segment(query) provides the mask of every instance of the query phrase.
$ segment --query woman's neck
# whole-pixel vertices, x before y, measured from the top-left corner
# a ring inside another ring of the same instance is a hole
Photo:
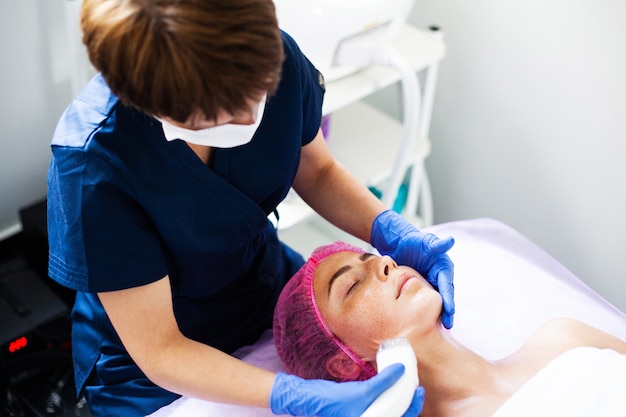
[[[450,333],[441,326],[431,328],[429,332],[416,336],[412,342],[418,361],[418,373],[420,384],[426,391],[424,410],[421,417],[428,417],[454,415],[463,415],[462,408],[482,408],[481,404],[493,397],[503,395],[501,380],[498,367],[494,362],[487,360],[458,342]]]
[[[210,147],[201,145],[197,145],[189,142],[187,144],[203,163],[208,166],[212,166],[213,149]]]

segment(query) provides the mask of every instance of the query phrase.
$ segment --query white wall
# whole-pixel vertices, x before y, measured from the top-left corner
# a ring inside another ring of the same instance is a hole
[[[427,162],[433,190],[436,222],[487,216],[498,219],[512,226],[541,246],[622,311],[626,311],[626,49],[626,3],[622,0],[531,0],[523,2],[492,0],[417,0],[411,22],[421,28],[435,23],[444,29],[448,50],[441,67],[431,132],[433,151]]]
[[[0,142],[0,239],[19,231],[18,209],[46,196],[46,174],[50,158],[50,140],[58,119],[71,97],[64,18],[63,0],[0,0],[0,129],[1,133]]]

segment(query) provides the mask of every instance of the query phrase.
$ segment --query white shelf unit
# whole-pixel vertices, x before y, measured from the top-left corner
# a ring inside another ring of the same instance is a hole
[[[401,76],[396,69],[372,65],[342,78],[327,82],[323,110],[323,115],[331,115],[327,142],[332,154],[367,186],[380,186],[390,177],[397,154],[406,151],[399,148],[403,127],[401,123],[362,101],[366,97],[399,81]],[[440,31],[422,30],[405,24],[392,41],[392,46],[416,72],[422,75],[420,84],[422,92],[419,120],[419,134],[412,149],[409,166],[412,172],[409,184],[409,194],[403,215],[419,227],[432,224],[432,202],[424,162],[430,151],[429,126],[439,63],[445,55],[445,46]],[[278,224],[281,237],[289,234],[294,226],[301,225],[318,216],[292,191],[278,209],[280,220]],[[345,240],[346,235],[340,234],[336,236]],[[316,222],[319,227],[320,218]]]

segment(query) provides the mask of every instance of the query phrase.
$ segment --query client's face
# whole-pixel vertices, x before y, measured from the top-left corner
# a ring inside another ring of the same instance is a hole
[[[388,256],[379,256],[367,253],[340,252],[326,258],[317,266],[314,276],[314,293],[322,316],[332,332],[366,361],[373,361],[380,342],[388,337],[403,336],[408,337],[419,333],[425,326],[429,327],[438,323],[442,305],[440,296],[425,279],[409,266],[399,266]]]

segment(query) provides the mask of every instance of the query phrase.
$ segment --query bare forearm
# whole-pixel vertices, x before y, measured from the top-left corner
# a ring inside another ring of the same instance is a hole
[[[214,401],[262,407],[268,407],[270,393],[275,376],[272,372],[255,367],[211,347],[185,337],[180,331],[173,312],[169,276],[147,285],[116,291],[98,294],[111,321],[132,358],[151,381],[166,389],[179,394]]]
[[[305,187],[298,187],[297,181],[294,185],[297,192],[312,208],[331,223],[345,231],[369,243],[373,219],[381,212],[386,209],[385,205],[378,199],[344,167],[337,162],[321,175],[317,176],[315,183]]]
[[[171,346],[155,350],[151,357],[144,358],[143,368],[149,378],[159,386],[182,395],[212,401],[258,407],[269,408],[269,395],[276,375],[272,372],[253,366],[209,346],[181,337],[178,342],[168,344]]]

